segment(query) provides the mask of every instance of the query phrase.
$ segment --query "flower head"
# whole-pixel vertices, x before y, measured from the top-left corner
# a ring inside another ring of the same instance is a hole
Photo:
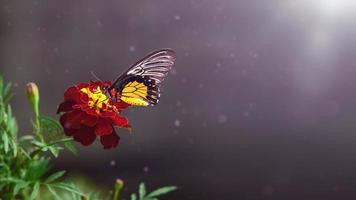
[[[105,94],[105,90],[103,89],[111,84],[110,82],[104,82],[104,83],[97,81],[98,82],[82,83],[71,87],[66,90],[64,94],[64,101],[59,106],[57,113],[63,113],[60,118],[60,122],[62,125],[67,136],[72,136],[77,141],[84,145],[89,145],[93,143],[97,136],[99,136],[101,142],[105,149],[113,148],[117,146],[120,138],[113,127],[130,128],[127,118],[120,115],[121,111],[130,105],[120,101],[114,101]]]

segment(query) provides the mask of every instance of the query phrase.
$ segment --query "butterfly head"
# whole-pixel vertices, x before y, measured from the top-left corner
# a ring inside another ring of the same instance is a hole
[[[120,96],[118,90],[117,92],[116,88],[109,86],[104,86],[103,89],[104,93],[107,97],[111,99],[115,102],[118,101],[119,97]]]

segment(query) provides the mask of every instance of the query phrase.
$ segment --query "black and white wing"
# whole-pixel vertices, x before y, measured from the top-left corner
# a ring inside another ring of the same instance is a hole
[[[159,86],[160,84],[168,74],[172,67],[176,58],[175,50],[169,49],[162,49],[151,53],[133,65],[118,78],[117,78],[113,84],[110,88],[115,88],[121,95],[120,99],[132,105],[146,106],[149,105],[157,105],[160,95],[160,90]]]
[[[172,67],[176,58],[176,55],[174,50],[170,49],[160,49],[162,50],[155,51],[149,54],[145,57],[133,65],[118,78],[116,80],[113,85],[117,84],[120,80],[121,81],[130,76],[146,76],[154,80],[155,80],[156,84],[160,84],[164,79],[165,78]]]

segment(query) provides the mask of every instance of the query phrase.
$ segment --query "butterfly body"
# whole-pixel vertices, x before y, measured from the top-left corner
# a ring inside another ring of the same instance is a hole
[[[106,95],[113,100],[116,101],[120,100],[127,103],[131,105],[140,106],[156,105],[158,103],[160,96],[160,84],[168,74],[172,67],[174,63],[175,59],[175,52],[170,49],[163,49],[151,53],[136,63],[114,81],[114,82],[111,86],[104,88]]]

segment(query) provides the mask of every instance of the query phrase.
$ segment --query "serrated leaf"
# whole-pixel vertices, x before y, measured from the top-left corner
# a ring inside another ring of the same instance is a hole
[[[65,170],[61,170],[63,171],[59,171],[54,173],[47,178],[45,182],[48,183],[50,183],[54,181],[63,176],[66,172]]]
[[[30,196],[30,200],[34,200],[37,196],[40,188],[40,183],[38,182],[37,181],[34,185],[33,189]]]
[[[130,200],[137,200],[137,197],[135,193],[133,194],[131,194],[131,196]]]
[[[166,187],[162,187],[155,190],[147,195],[147,197],[151,198],[152,197],[157,197],[168,193],[173,191],[177,189],[177,187],[175,186],[164,186]]]
[[[146,190],[145,185],[142,181],[142,183],[140,183],[139,188],[139,198],[140,200],[143,199],[146,194]]]

